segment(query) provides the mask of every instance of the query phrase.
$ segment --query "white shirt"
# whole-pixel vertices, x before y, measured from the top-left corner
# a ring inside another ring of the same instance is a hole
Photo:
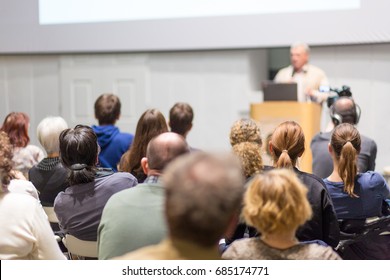
[[[0,259],[5,260],[25,259],[48,260],[64,260],[66,259],[59,247],[49,223],[47,217],[38,200],[33,198],[29,195],[10,192],[1,192],[0,197]]]
[[[301,72],[295,72],[291,65],[280,70],[278,72],[274,79],[275,82],[287,83],[292,82],[296,82],[298,86],[298,102],[304,102],[311,101],[309,97],[306,94],[308,90],[312,90],[314,95],[314,101],[320,103],[324,101],[328,97],[327,93],[318,92],[321,86],[329,86],[329,83],[324,71],[317,67],[309,64],[305,64]]]

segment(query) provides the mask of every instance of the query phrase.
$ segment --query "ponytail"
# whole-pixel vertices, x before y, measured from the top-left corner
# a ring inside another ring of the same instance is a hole
[[[291,159],[287,150],[283,150],[280,154],[276,162],[275,163],[275,167],[280,168],[287,168],[292,169],[294,166],[292,159]]]
[[[357,167],[356,160],[358,153],[356,149],[355,149],[350,141],[349,141],[344,144],[341,150],[338,169],[339,174],[343,181],[344,185],[344,192],[348,193],[349,196],[357,198],[358,196],[354,192],[354,184],[355,178],[357,174]]]
[[[96,172],[96,167],[90,166],[85,165],[87,164],[74,164],[70,166],[69,181],[71,185],[78,184],[82,184],[94,181]]]
[[[344,184],[344,190],[350,197],[355,198],[359,197],[354,192],[354,184],[356,176],[358,171],[357,164],[357,157],[360,151],[361,147],[361,138],[359,133],[357,129],[352,125],[348,123],[342,123],[335,128],[332,134],[331,141],[331,145],[336,157],[335,158],[338,164],[338,169],[337,171]]]

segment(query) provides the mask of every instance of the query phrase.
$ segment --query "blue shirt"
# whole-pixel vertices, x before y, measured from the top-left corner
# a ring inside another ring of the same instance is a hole
[[[117,169],[117,165],[119,162],[122,155],[128,150],[131,145],[134,138],[132,134],[126,133],[121,133],[118,127],[111,125],[95,126],[95,124],[92,128],[97,136],[99,145],[101,148],[99,155],[99,166],[106,168],[112,168],[116,173]]]
[[[376,172],[369,171],[367,172],[358,174],[355,179],[354,192],[358,197],[357,198],[351,197],[345,192],[343,190],[344,185],[343,182],[332,182],[327,179],[323,179],[331,197],[336,213],[338,219],[364,219],[370,217],[381,216],[382,202],[389,196],[390,190],[383,176]]]

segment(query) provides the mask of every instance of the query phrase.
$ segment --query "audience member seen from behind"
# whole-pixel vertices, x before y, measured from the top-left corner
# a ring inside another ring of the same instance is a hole
[[[138,121],[135,135],[133,143],[129,150],[122,156],[119,169],[122,171],[129,172],[134,175],[137,179],[140,184],[145,180],[147,176],[144,172],[141,165],[141,161],[144,156],[145,158],[147,146],[150,140],[161,133],[168,132],[168,129],[166,121],[163,115],[159,110],[155,109],[148,109],[143,113]]]
[[[328,145],[331,139],[332,132],[321,132],[316,135],[313,138],[310,145],[313,157],[312,167],[313,169],[313,173],[321,178],[326,178],[333,172],[333,162],[328,150]],[[330,115],[334,127],[342,123],[349,123],[353,125],[357,125],[360,118],[360,108],[351,97],[339,97],[330,108]],[[358,171],[362,173],[370,170],[375,171],[375,163],[377,151],[377,146],[376,142],[368,137],[361,135],[361,149],[358,155]]]
[[[174,104],[174,106],[170,109],[169,114],[169,126],[172,132],[176,133],[183,136],[186,140],[188,134],[192,128],[194,115],[192,107],[187,103],[181,102],[179,102]],[[197,149],[189,148],[192,150],[196,150]]]
[[[333,131],[329,147],[329,151],[333,160],[333,172],[328,178],[324,179],[326,185],[332,198],[338,219],[363,219],[382,215],[382,204],[385,199],[389,197],[390,191],[385,179],[378,172],[369,171],[362,173],[358,173],[356,161],[361,148],[361,140],[359,132],[353,125],[345,123],[337,126]]]
[[[288,121],[279,125],[274,131],[269,144],[274,163],[274,168],[286,168],[291,169],[296,173],[298,177],[308,189],[308,199],[312,207],[313,217],[297,230],[297,236],[300,241],[321,240],[335,248],[339,241],[339,228],[334,208],[330,197],[324,183],[321,179],[314,175],[300,171],[297,167],[298,158],[302,156],[305,150],[305,137],[302,129],[296,122]]]
[[[43,206],[47,206],[52,207],[54,203],[54,200],[58,193],[65,190],[69,185],[67,180],[68,174],[68,170],[64,168],[60,161],[59,154],[59,136],[62,131],[68,128],[66,121],[62,117],[56,116],[58,117],[51,116],[43,119],[39,124],[37,128],[37,136],[40,143],[45,150],[47,155],[47,157],[34,166],[29,171],[29,180],[32,182],[39,192],[39,197]]]
[[[54,202],[54,210],[58,218],[60,227],[65,233],[68,233],[82,240],[93,241],[97,241],[97,231],[103,209],[107,201],[113,194],[125,189],[133,187],[137,184],[137,180],[130,173],[115,173],[110,169],[97,168],[96,165],[99,151],[96,135],[90,127],[81,125],[77,125],[74,129],[67,129],[62,132],[59,137],[61,162],[69,171],[69,179],[70,186],[65,191],[58,194]]]
[[[329,83],[325,73],[323,70],[313,65],[309,64],[310,50],[309,46],[305,43],[297,42],[290,47],[290,55],[291,65],[280,70],[279,70],[274,79],[277,82],[286,83],[293,82],[297,83],[298,89],[298,101],[300,102],[311,101],[321,103],[326,100],[329,94],[324,92],[320,92],[320,87],[323,86],[329,87]]]
[[[175,158],[189,151],[186,141],[183,137],[175,133],[167,132],[157,136],[150,141],[147,148],[146,156],[140,161],[144,171],[148,176],[144,182],[130,189],[118,193],[112,196],[106,204],[98,230],[99,259],[108,259],[119,256],[145,246],[159,243],[166,235],[167,231],[164,214],[164,188],[159,179],[166,165]]]
[[[257,174],[261,173],[263,169],[262,152],[262,142],[260,128],[254,120],[248,119],[240,119],[233,124],[230,131],[230,142],[232,146],[233,153],[239,158],[245,177],[247,181]],[[226,245],[228,245],[234,240],[243,238],[246,234],[251,237],[256,235],[257,233],[255,229],[246,225],[242,220],[238,225],[233,235],[229,238],[225,238]],[[223,251],[223,239],[220,246]]]
[[[4,132],[0,132],[0,234],[0,260],[21,259],[32,259],[61,260],[65,259],[56,241],[46,215],[43,210],[41,205],[38,200],[26,194],[10,191],[8,187],[17,183],[19,188],[30,187],[31,182],[24,180],[18,180],[14,178],[14,173],[12,169],[12,147],[7,136]]]
[[[99,125],[93,125],[92,127],[98,138],[98,142],[101,149],[99,156],[99,166],[107,168],[111,168],[115,171],[117,171],[117,166],[119,163],[121,156],[128,150],[132,143],[134,135],[127,133],[122,133],[115,124],[119,120],[121,112],[121,103],[119,98],[115,95],[110,93],[106,93],[99,96],[95,102],[94,108],[95,112],[95,117],[98,121]]]
[[[218,250],[218,242],[225,232],[230,231],[235,227],[237,219],[237,210],[240,205],[244,189],[243,184],[244,182],[239,162],[231,155],[213,155],[200,152],[182,156],[167,166],[162,178],[166,192],[165,211],[168,227],[168,238],[157,245],[145,247],[123,256],[117,259],[161,259],[165,260],[182,259],[202,260],[207,259],[220,259],[220,254]]]
[[[29,145],[30,139],[28,134],[29,124],[30,120],[27,114],[20,112],[13,112],[7,115],[0,130],[5,132],[8,136],[13,147],[13,156],[14,168],[22,172],[24,177],[28,178],[28,171],[35,165],[44,158],[44,152],[38,147],[34,145]]]
[[[262,142],[260,128],[257,123],[253,120],[249,119],[240,119],[233,124],[230,131],[230,143],[232,147],[233,152],[237,155],[241,162],[245,176],[248,179],[255,174],[259,173],[263,170],[262,155]]]
[[[13,160],[12,162],[13,154],[13,147],[8,136],[4,131],[0,131],[0,141],[1,159],[3,160],[3,164],[7,164],[7,168],[11,168],[7,173],[11,181],[7,185],[7,191],[17,193],[27,194],[31,196],[37,200],[39,200],[38,192],[34,185],[31,182],[27,181],[21,172],[17,170],[13,169]]]
[[[351,228],[351,225],[355,225],[358,220],[362,226],[367,218],[382,216],[382,205],[384,205],[384,200],[390,196],[390,190],[384,178],[378,172],[368,171],[364,173],[359,173],[356,162],[361,146],[361,139],[358,130],[351,124],[345,123],[337,126],[332,133],[331,142],[329,146],[329,151],[333,160],[333,172],[328,178],[324,179],[326,185],[332,198],[338,219],[343,220],[340,227],[344,232],[348,231],[347,227]],[[348,259],[390,259],[390,235],[376,235],[364,238],[360,241],[349,246],[348,250],[343,252],[343,258]],[[355,228],[352,232],[359,232],[359,227]]]
[[[300,243],[296,237],[296,229],[310,219],[312,212],[310,204],[306,198],[307,190],[291,170],[284,169],[276,170],[276,169],[257,176],[249,183],[244,199],[243,215],[245,219],[246,223],[256,228],[261,234],[261,238],[247,238],[239,240],[233,242],[225,252],[222,257],[226,259],[253,260],[257,259],[270,260],[334,260],[340,258],[331,247],[318,244],[314,242],[310,243]]]

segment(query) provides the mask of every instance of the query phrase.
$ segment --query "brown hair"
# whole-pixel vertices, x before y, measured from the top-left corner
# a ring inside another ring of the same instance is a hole
[[[95,113],[95,117],[98,119],[99,125],[110,125],[115,124],[120,115],[121,109],[121,103],[119,98],[115,95],[111,93],[107,93],[99,96],[95,102],[94,107]]]
[[[162,113],[157,109],[148,109],[143,113],[138,121],[134,138],[133,142],[131,146],[127,152],[122,156],[120,163],[120,170],[132,173],[138,180],[139,183],[143,182],[146,177],[142,169],[141,163],[141,159],[146,156],[146,152],[147,146],[150,140],[156,136],[160,134],[168,131],[167,123]]]
[[[305,137],[302,129],[300,125],[293,121],[287,121],[280,124],[274,131],[271,138],[270,144],[272,148],[272,155],[274,162],[274,166],[278,168],[292,168],[296,165],[297,159],[301,156],[305,149]]]
[[[184,103],[180,102],[175,104],[174,105],[170,110],[169,115],[169,124],[171,128],[171,131],[181,135],[184,136],[191,128],[194,115],[192,107],[187,103]]]
[[[352,125],[348,123],[344,123],[337,126],[332,133],[331,142],[330,142],[338,163],[338,170],[339,175],[342,179],[344,184],[344,190],[349,196],[354,197],[358,197],[354,192],[354,184],[355,178],[357,174],[357,157],[360,151],[361,147],[361,138],[359,133],[357,129]]]
[[[29,123],[30,119],[29,119],[28,115],[22,112],[10,112],[6,117],[0,130],[5,132],[8,136],[11,144],[15,147],[26,147],[30,141],[28,133]]]

